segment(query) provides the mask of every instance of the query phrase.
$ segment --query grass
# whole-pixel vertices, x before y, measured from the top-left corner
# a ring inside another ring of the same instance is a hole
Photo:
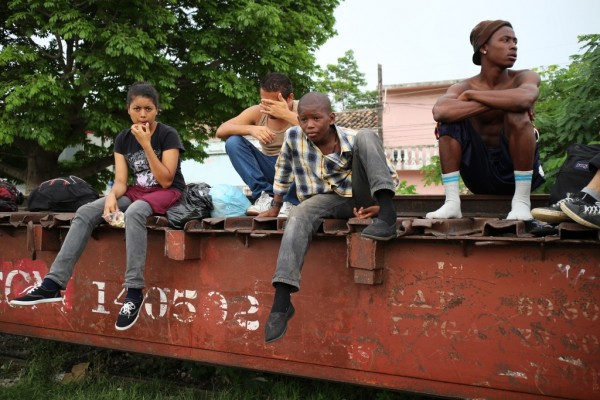
[[[248,400],[361,400],[365,399],[382,400],[424,400],[428,397],[360,386],[286,376],[232,368],[210,366],[195,362],[136,354],[39,339],[24,339],[23,361],[12,358],[0,359],[0,399],[88,400],[188,400],[229,400],[233,399]],[[87,367],[82,378],[65,384],[60,379],[76,365]]]

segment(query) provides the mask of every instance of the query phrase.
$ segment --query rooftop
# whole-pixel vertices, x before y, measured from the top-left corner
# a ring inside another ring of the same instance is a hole
[[[347,110],[335,113],[336,117],[336,124],[339,126],[357,130],[363,128],[375,128],[379,127],[378,118],[378,109],[362,109],[360,110]]]

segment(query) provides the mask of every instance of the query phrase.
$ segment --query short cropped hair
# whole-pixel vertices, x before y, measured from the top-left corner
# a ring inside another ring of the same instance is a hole
[[[301,97],[298,106],[298,112],[301,113],[306,104],[310,104],[312,106],[317,106],[327,113],[332,113],[332,107],[331,102],[327,94],[319,92],[310,92]]]
[[[287,99],[293,91],[292,83],[290,79],[286,76],[282,74],[278,73],[269,73],[262,81],[260,87],[263,90],[267,92],[275,92],[279,91],[284,99]]]

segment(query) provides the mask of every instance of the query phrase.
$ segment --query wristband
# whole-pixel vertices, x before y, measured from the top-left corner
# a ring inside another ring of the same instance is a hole
[[[283,202],[282,201],[278,201],[272,200],[271,206],[272,204],[272,206],[281,207],[283,206]]]

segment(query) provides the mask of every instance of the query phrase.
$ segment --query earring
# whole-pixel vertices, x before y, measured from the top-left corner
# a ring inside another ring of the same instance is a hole
[[[486,55],[487,53],[486,49],[485,51],[484,49],[483,54]]]

